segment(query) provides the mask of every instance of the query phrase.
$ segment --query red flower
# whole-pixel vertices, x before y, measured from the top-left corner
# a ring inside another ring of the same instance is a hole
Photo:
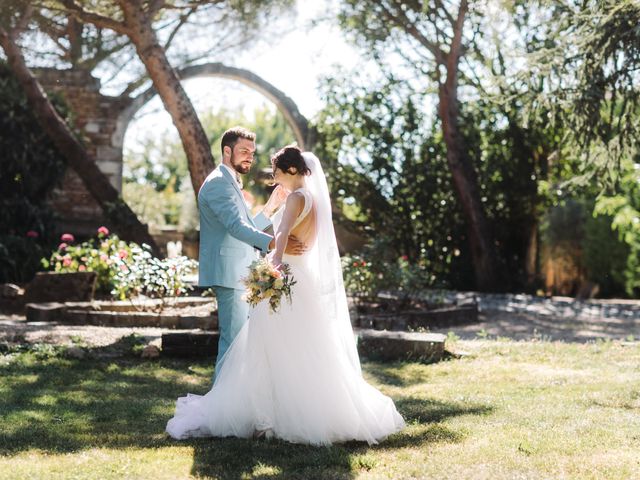
[[[362,261],[361,264],[361,266],[364,266],[362,267],[366,266],[366,262],[364,261]]]
[[[79,271],[86,271],[86,266],[84,265],[80,265],[78,268]]]
[[[407,255],[403,255],[402,257],[401,255],[401,258],[403,261],[407,261],[408,260],[408,256]]]
[[[128,252],[126,250],[122,249],[121,249],[118,254],[120,259],[126,259],[128,256]]]
[[[63,258],[63,266],[67,267],[71,265],[72,261],[71,257],[69,255],[65,255]]]
[[[109,231],[107,227],[103,226],[100,226],[97,231],[100,237],[101,236],[108,236],[110,232]]]
[[[39,235],[36,231],[32,230],[30,230],[26,232],[26,236],[29,238],[38,238],[39,236]]]
[[[65,251],[68,246],[67,244],[63,242],[64,243],[60,243],[58,247],[58,250],[63,251],[64,249]]]
[[[75,239],[73,235],[69,233],[64,233],[60,238],[62,242],[71,242],[75,241]]]
[[[358,263],[357,261],[353,263],[353,266],[356,267],[360,264]]]

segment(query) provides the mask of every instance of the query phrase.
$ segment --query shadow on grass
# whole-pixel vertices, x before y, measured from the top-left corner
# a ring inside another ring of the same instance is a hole
[[[154,449],[177,445],[193,446],[192,474],[196,476],[237,479],[245,477],[276,476],[287,478],[351,478],[376,466],[378,459],[375,452],[391,452],[408,447],[418,447],[432,443],[461,441],[464,435],[439,423],[452,416],[489,413],[490,407],[473,406],[409,397],[397,398],[396,405],[410,426],[406,430],[390,437],[378,445],[371,446],[361,442],[351,442],[330,447],[317,447],[290,444],[282,441],[256,441],[232,438],[220,439],[195,439],[180,443],[169,438],[163,431],[173,412],[176,398],[188,392],[203,393],[208,389],[210,361],[164,360],[149,362],[134,358],[72,360],[56,357],[38,360],[31,354],[24,354],[19,360],[0,366],[0,455],[13,455],[32,448],[49,453],[69,453],[94,448],[129,448]]]
[[[404,397],[395,401],[396,407],[408,423],[415,422],[422,424],[427,423],[435,423],[443,421],[450,417],[464,415],[486,415],[493,412],[493,407],[484,405],[477,405],[459,404],[451,402],[442,402],[434,400],[411,397]]]
[[[353,478],[364,470],[369,470],[376,462],[375,457],[367,455],[382,451],[391,451],[409,447],[414,448],[437,442],[458,442],[465,438],[463,434],[438,423],[450,417],[461,415],[483,415],[491,412],[493,408],[485,406],[469,406],[410,397],[404,397],[395,402],[407,423],[421,428],[410,428],[391,436],[380,444],[370,446],[363,442],[350,442],[329,447],[317,447],[292,444],[282,441],[257,441],[238,439],[200,439],[187,442],[194,447],[194,461],[191,474],[198,477],[209,477],[231,479],[251,478],[265,476],[306,479],[313,478]]]
[[[369,361],[363,364],[363,370],[366,376],[370,376],[376,379],[377,382],[388,385],[404,387],[428,382],[429,377],[425,370],[421,367],[427,364],[418,363],[418,368],[412,368],[415,364],[404,362],[380,362]]]
[[[30,449],[53,453],[67,453],[93,448],[121,448],[128,447],[155,448],[169,444],[163,429],[173,410],[176,398],[186,392],[204,393],[209,386],[207,377],[190,371],[190,366],[195,364],[205,370],[208,362],[194,362],[179,360],[142,361],[136,357],[71,360],[56,356],[39,360],[32,354],[21,354],[20,358],[0,367],[0,455],[10,455]],[[185,375],[194,375],[193,382],[184,381]],[[124,345],[113,345],[118,349]],[[95,350],[105,353],[103,348]]]

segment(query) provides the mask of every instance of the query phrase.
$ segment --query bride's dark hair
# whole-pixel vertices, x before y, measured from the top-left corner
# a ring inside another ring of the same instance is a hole
[[[293,175],[297,174],[302,175],[309,175],[311,172],[302,155],[300,148],[295,145],[287,145],[280,150],[270,159],[274,168],[277,168],[286,173]]]

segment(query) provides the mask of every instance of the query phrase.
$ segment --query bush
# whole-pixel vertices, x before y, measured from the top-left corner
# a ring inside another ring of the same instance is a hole
[[[138,295],[143,295],[160,298],[185,295],[192,287],[184,281],[184,277],[197,267],[197,262],[184,256],[173,258],[160,259],[153,256],[148,245],[138,246],[132,243],[130,259],[121,259],[116,261],[118,267],[114,279],[114,287],[111,293],[121,299],[128,298]]]
[[[5,63],[0,60],[0,153],[0,238],[0,282],[28,282],[40,267],[39,259],[50,249],[54,241],[54,215],[47,202],[50,192],[61,180],[65,171],[65,159],[55,148],[37,121],[20,86]],[[59,95],[52,94],[50,98],[63,118],[68,121],[69,114]]]
[[[40,259],[45,255],[48,249],[37,241],[40,239],[35,231],[29,231],[22,237],[15,235],[0,235],[0,283],[9,282],[28,282],[41,267]]]
[[[402,256],[390,261],[380,261],[381,257],[370,252],[358,255],[349,255],[342,257],[343,274],[345,287],[347,294],[353,297],[373,297],[384,291],[394,292],[405,296],[427,288],[434,287],[435,277],[428,271],[426,261],[422,259],[416,262],[410,261],[408,257]]]
[[[123,241],[115,235],[111,235],[106,227],[99,227],[96,237],[74,246],[74,236],[68,233],[62,234],[61,243],[48,259],[42,259],[43,265],[57,272],[80,272],[85,271],[97,273],[97,292],[110,295],[122,300],[139,295],[162,298],[168,296],[181,296],[192,288],[184,282],[184,276],[195,269],[197,262],[183,257],[168,259],[158,259],[152,255],[149,246]]]

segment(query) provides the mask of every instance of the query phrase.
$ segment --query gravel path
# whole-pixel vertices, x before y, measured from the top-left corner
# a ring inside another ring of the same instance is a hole
[[[517,340],[547,340],[573,342],[585,342],[600,339],[623,340],[640,340],[640,319],[635,315],[606,316],[592,312],[550,309],[548,304],[537,306],[535,302],[527,304],[525,311],[521,308],[481,309],[480,322],[475,324],[434,330],[439,333],[453,332],[463,340],[487,337],[502,337]],[[0,343],[41,343],[70,344],[80,339],[89,346],[102,347],[116,343],[121,338],[135,333],[144,337],[148,341],[159,346],[162,332],[186,332],[190,330],[171,330],[159,328],[136,328],[63,325],[41,322],[26,322],[25,316],[0,314]]]
[[[583,342],[608,339],[613,340],[640,340],[640,320],[624,318],[595,317],[590,318],[570,316],[557,317],[553,316],[546,316],[534,313],[508,312],[497,310],[493,310],[480,313],[480,323],[470,325],[434,330],[439,333],[453,332],[462,339],[467,340],[487,336],[492,338],[501,337],[517,340],[529,340],[533,339],[572,342]]]
[[[72,344],[73,340],[82,339],[83,343],[93,347],[102,347],[114,344],[123,337],[135,334],[142,336],[148,342],[160,346],[162,332],[187,332],[191,330],[172,330],[149,327],[137,327],[133,328],[119,327],[110,327],[71,325],[62,325],[46,322],[27,322],[23,315],[5,315],[0,313],[0,342],[9,343],[33,343]]]

